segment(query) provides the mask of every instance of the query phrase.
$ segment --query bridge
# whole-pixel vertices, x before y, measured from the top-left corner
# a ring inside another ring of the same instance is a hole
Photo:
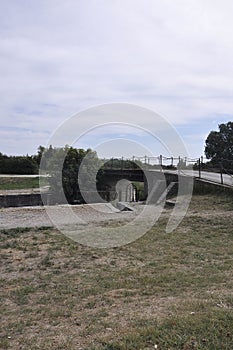
[[[111,188],[111,192],[115,192],[117,183],[121,181],[121,188],[117,189],[118,198],[121,198],[123,193],[128,193],[130,195],[123,195],[124,198],[132,197],[133,189],[129,190],[129,182],[142,182],[144,185],[144,196],[146,199],[150,194],[150,201],[153,203],[158,202],[161,198],[164,199],[168,193],[175,195],[178,190],[178,184],[181,180],[183,184],[183,191],[186,186],[189,193],[194,182],[195,188],[199,187],[203,190],[203,186],[210,186],[221,189],[229,188],[233,188],[233,178],[232,174],[228,172],[221,166],[213,171],[206,171],[206,166],[204,163],[202,158],[194,159],[183,158],[179,157],[175,158],[168,158],[161,156],[156,157],[142,157],[139,159],[135,157],[129,159],[119,158],[115,158],[104,160],[104,165],[102,169],[105,179],[105,183]],[[192,170],[193,166],[196,170]],[[122,182],[124,178],[126,182]]]
[[[126,178],[132,181],[137,182],[144,182],[144,171],[153,173],[164,174],[167,178],[170,175],[175,175],[175,177],[182,176],[191,177],[198,180],[203,181],[207,181],[213,184],[226,186],[233,187],[233,175],[220,173],[203,171],[200,173],[199,171],[182,169],[183,170],[169,170],[163,169],[159,170],[155,169],[137,169],[133,168],[121,169],[117,168],[113,169],[109,168],[104,168],[104,174],[108,177],[115,177],[119,179]]]
[[[233,187],[233,160],[231,160],[232,166],[231,172],[223,167],[221,162],[218,167],[211,169],[206,168],[203,157],[194,159],[178,157],[165,157],[160,155],[156,157],[150,157],[146,156],[142,157],[122,158],[124,157],[118,158],[104,159],[104,164],[103,169],[106,175],[120,177],[126,176],[129,180],[133,179],[133,181],[143,181],[143,172],[159,172],[166,175],[171,174],[179,176],[185,176],[204,181],[208,181],[214,184]]]

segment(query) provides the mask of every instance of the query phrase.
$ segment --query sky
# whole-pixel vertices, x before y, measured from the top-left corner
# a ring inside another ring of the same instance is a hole
[[[26,0],[0,0],[0,152],[10,155],[35,154],[39,145],[47,145],[54,131],[72,116],[82,111],[102,104],[117,103],[133,104],[153,111],[162,116],[176,129],[183,141],[191,157],[195,158],[204,154],[205,139],[210,131],[218,129],[218,124],[233,121],[233,20],[233,2],[229,0],[129,0],[42,0],[38,1]],[[119,145],[110,152],[111,141],[115,139],[128,139],[152,149],[154,156],[163,151],[151,142],[149,137],[136,132],[118,125],[113,131],[100,126],[97,132],[83,140],[81,146],[93,148],[104,139],[108,139],[108,146],[100,148],[101,157],[120,149]],[[123,155],[144,152],[126,145],[120,150]],[[93,114],[92,126],[98,125],[98,117]],[[145,122],[144,128],[150,130],[151,126]],[[135,116],[134,125],[141,121]]]

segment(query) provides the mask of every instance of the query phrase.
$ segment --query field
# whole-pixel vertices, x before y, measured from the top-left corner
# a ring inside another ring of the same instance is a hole
[[[233,265],[232,261],[233,247],[233,198],[213,195],[197,195],[193,198],[188,214],[176,231],[168,235],[164,231],[170,210],[165,211],[156,225],[143,237],[130,245],[113,249],[96,249],[82,246],[70,240],[54,229],[49,227],[1,230],[1,314],[0,349],[103,350],[148,350],[152,349],[167,350],[233,350]]]
[[[39,185],[39,177],[30,178],[24,177],[0,177],[0,190],[12,190],[37,188],[41,187]]]

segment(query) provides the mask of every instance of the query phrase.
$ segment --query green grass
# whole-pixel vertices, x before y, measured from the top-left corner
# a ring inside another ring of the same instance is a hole
[[[199,196],[193,197],[189,212],[179,227],[171,234],[166,234],[165,229],[169,213],[165,213],[157,224],[143,237],[130,245],[114,249],[102,250],[82,246],[70,240],[52,228],[32,229],[14,229],[1,231],[1,259],[3,263],[0,268],[1,308],[2,321],[0,335],[0,346],[4,349],[45,349],[122,350],[149,349],[174,350],[232,350],[233,338],[233,275],[232,271],[233,231],[232,198],[224,196]]]
[[[229,312],[212,310],[210,307],[205,310],[207,314],[179,316],[171,317],[160,323],[158,323],[156,319],[149,321],[147,326],[145,321],[141,327],[137,327],[128,335],[116,342],[114,341],[100,347],[90,347],[86,349],[120,350],[151,349],[155,349],[155,345],[157,345],[159,349],[182,349],[189,350],[193,349],[204,350],[209,349],[218,350],[223,348],[226,349],[232,349],[232,343],[233,339],[231,326],[233,321],[233,315]]]
[[[11,190],[22,189],[39,188],[39,177],[32,178],[14,177],[1,177],[0,180],[0,190]]]

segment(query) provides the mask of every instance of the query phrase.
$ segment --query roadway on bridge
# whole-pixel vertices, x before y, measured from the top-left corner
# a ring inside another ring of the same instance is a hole
[[[209,181],[216,183],[221,184],[221,174],[212,172],[201,171],[201,179]],[[231,175],[226,174],[222,174],[223,182],[224,185],[233,186],[233,176]],[[185,170],[181,170],[180,173],[182,175],[190,176],[194,177],[199,178],[199,171]],[[178,173],[178,171],[167,171],[167,170],[164,172],[173,173]]]

